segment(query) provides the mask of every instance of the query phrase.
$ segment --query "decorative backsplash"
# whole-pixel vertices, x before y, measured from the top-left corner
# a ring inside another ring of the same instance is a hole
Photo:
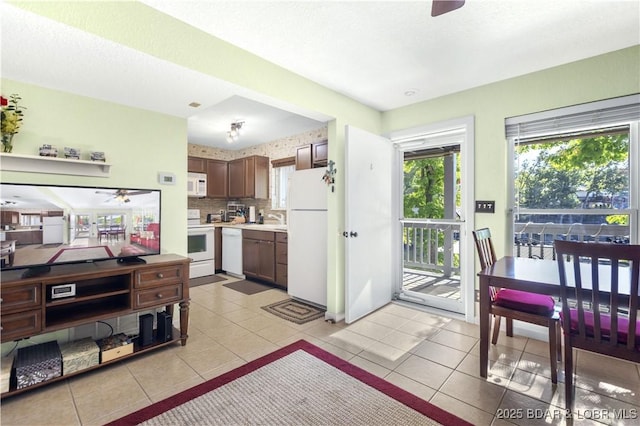
[[[328,139],[326,126],[321,128],[258,145],[244,149],[234,151],[188,143],[188,155],[203,158],[210,158],[228,161],[253,155],[265,156],[273,160],[295,156],[297,147]]]
[[[297,147],[328,139],[326,125],[325,127],[280,139],[240,150],[235,151],[193,144],[188,144],[188,155],[203,158],[210,158],[228,161],[253,155],[264,156],[272,160],[286,158],[295,156]],[[222,200],[205,198],[201,199],[189,197],[188,202],[188,208],[201,210],[201,223],[205,222],[207,213],[216,214],[227,207],[227,203],[231,200]],[[256,206],[256,213],[262,209],[265,213],[265,223],[273,223],[273,219],[268,218],[268,214],[272,212],[271,207],[271,200],[239,199],[234,201],[248,206]],[[271,175],[271,164],[269,164],[270,171]],[[278,213],[284,213],[281,209]]]

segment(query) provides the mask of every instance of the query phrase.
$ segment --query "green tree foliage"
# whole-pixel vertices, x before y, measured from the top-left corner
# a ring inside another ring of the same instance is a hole
[[[404,162],[404,218],[442,218],[444,213],[444,163],[442,157],[436,158],[429,158],[414,160],[408,160]]]
[[[611,196],[629,188],[629,138],[627,133],[598,135],[590,138],[564,140],[523,145],[517,148],[517,153],[522,159],[516,179],[520,206],[527,208],[549,209],[596,208],[611,208],[610,201]]]

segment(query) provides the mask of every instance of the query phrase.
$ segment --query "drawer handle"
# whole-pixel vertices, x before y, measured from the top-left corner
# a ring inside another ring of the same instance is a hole
[[[164,278],[164,275],[162,273],[158,273],[157,276],[159,278]]]
[[[163,297],[162,293],[158,293],[157,296],[157,298],[162,299],[160,298],[164,298]]]

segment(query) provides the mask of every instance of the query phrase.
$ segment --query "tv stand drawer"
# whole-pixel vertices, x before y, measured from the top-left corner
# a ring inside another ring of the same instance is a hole
[[[2,342],[10,341],[17,338],[36,335],[42,331],[41,310],[32,310],[29,311],[11,314],[3,314],[1,317],[1,325],[0,329],[2,334]]]
[[[41,284],[27,284],[27,285],[8,287],[3,287],[1,291],[0,305],[3,314],[6,313],[20,311],[40,307],[41,301],[40,297],[41,291]]]
[[[178,301],[182,299],[182,286],[178,284],[177,285],[158,287],[137,291],[135,293],[135,304],[134,309],[146,308],[156,306],[163,304],[170,304]]]
[[[143,269],[137,272],[136,271],[135,286],[137,288],[152,287],[163,285],[179,283],[183,281],[182,272],[182,265],[170,265],[172,266],[158,267],[148,270]]]

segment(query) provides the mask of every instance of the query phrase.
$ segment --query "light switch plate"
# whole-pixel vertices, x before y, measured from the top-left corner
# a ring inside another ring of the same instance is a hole
[[[475,203],[475,212],[478,213],[495,213],[495,201],[493,200],[487,201],[489,200],[476,200]]]

